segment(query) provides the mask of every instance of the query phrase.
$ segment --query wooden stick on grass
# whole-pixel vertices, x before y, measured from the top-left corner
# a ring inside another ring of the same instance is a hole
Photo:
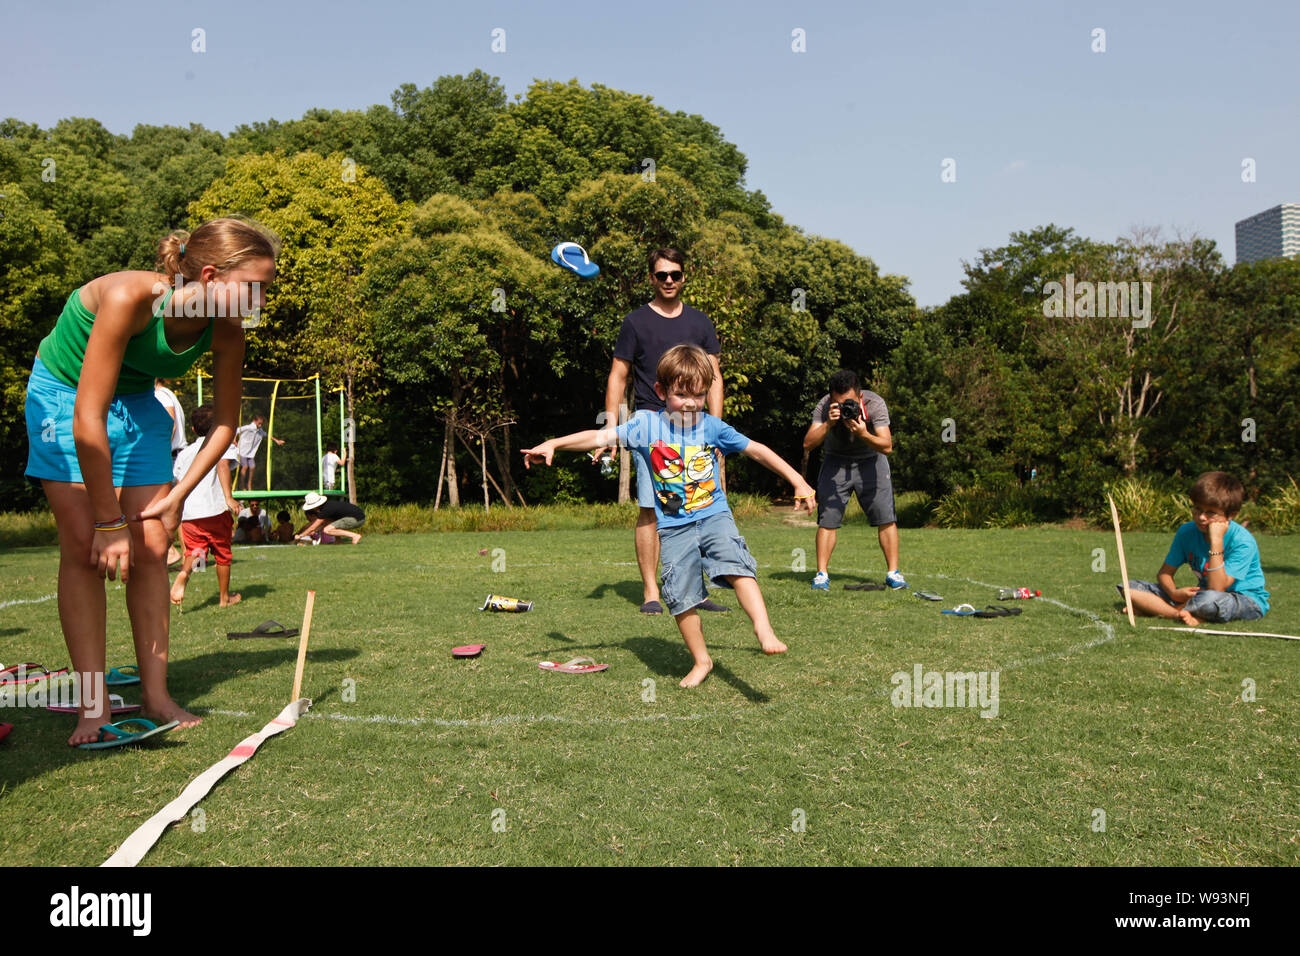
[[[306,603],[297,658],[292,696],[290,703],[298,700],[300,695],[311,622],[316,594],[315,590],[308,590]]]
[[[1128,618],[1132,627],[1136,626],[1125,556],[1118,514],[1116,506],[1112,496],[1108,492],[1106,496],[1109,504],[1114,527],[1123,585],[1123,590]]]

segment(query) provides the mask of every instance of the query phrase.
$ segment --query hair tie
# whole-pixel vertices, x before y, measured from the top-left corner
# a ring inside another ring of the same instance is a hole
[[[185,254],[186,248],[186,242],[182,241],[179,247],[179,257],[183,258]]]

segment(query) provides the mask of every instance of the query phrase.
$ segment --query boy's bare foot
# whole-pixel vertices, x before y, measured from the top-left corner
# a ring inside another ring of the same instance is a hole
[[[202,718],[190,713],[167,697],[160,705],[156,706],[147,701],[144,704],[143,711],[151,717],[161,723],[166,723],[174,720],[179,721],[182,728],[192,727],[200,723]]]
[[[229,595],[228,600],[220,602],[219,607],[225,607],[239,603],[242,599],[242,595],[239,593],[234,593]]]
[[[171,605],[181,606],[185,595],[186,583],[178,579],[173,585],[170,592]]]
[[[700,685],[708,676],[713,666],[711,659],[703,663],[697,662],[688,674],[679,682],[679,686],[683,688],[692,688]]]
[[[81,717],[78,721],[73,733],[68,740],[69,746],[77,746],[84,743],[93,743],[99,739],[99,729],[103,724],[111,722],[113,718],[101,716],[100,718]]]
[[[1204,622],[1186,610],[1184,609],[1179,611],[1178,618],[1186,625],[1190,627],[1196,627],[1200,625]]]
[[[760,645],[764,653],[769,655],[776,654],[785,653],[788,649],[787,645],[774,637],[766,639],[759,637]]]

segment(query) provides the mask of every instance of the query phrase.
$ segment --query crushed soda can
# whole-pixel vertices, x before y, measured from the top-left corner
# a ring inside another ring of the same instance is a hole
[[[485,598],[485,604],[478,610],[489,610],[493,611],[522,613],[531,610],[533,606],[533,602],[500,595],[490,594]]]

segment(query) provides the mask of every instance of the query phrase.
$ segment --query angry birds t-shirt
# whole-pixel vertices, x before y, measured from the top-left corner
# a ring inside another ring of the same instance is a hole
[[[674,422],[666,412],[651,412],[642,410],[616,429],[620,442],[646,462],[652,479],[658,524],[662,528],[689,524],[713,514],[729,511],[725,495],[718,483],[715,450],[727,454],[743,451],[750,443],[749,439],[721,420],[705,413],[699,413],[694,424],[687,429]]]

